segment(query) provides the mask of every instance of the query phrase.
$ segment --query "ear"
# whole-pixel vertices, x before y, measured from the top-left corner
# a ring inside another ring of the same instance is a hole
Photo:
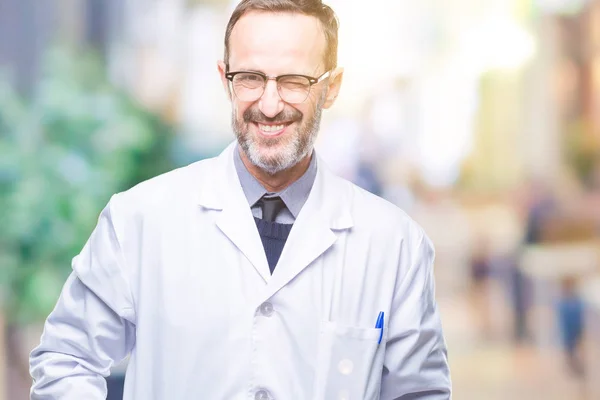
[[[341,87],[343,76],[343,68],[339,67],[332,71],[328,80],[327,93],[326,99],[323,105],[323,108],[327,109],[331,107],[334,103],[339,93]]]
[[[219,60],[217,63],[217,66],[220,77],[225,91],[230,101],[231,101],[232,97],[231,96],[231,92],[229,84],[229,80],[225,77],[226,70],[226,66],[223,60]]]

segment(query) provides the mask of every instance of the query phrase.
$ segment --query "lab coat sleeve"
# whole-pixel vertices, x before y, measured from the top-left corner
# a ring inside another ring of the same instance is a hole
[[[107,391],[105,377],[109,376],[111,365],[124,359],[133,347],[135,338],[135,317],[133,299],[129,286],[125,264],[114,223],[112,208],[110,202],[100,216],[96,227],[80,254],[73,259],[73,271],[65,283],[56,306],[46,321],[40,344],[30,353],[30,371],[33,381],[30,395],[32,400],[95,400],[106,399]]]
[[[434,248],[427,236],[421,230],[420,239],[409,269],[399,277],[393,300],[388,327],[388,334],[382,381],[381,400],[446,400],[451,398],[451,382],[445,342],[435,299],[435,287],[433,274]]]

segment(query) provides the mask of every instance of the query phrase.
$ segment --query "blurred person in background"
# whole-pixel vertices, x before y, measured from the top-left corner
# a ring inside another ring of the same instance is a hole
[[[600,233],[600,156],[594,160],[590,169],[589,175],[585,181],[585,191],[582,203],[578,210],[581,218],[590,221],[594,226],[594,230],[598,236]]]
[[[538,179],[533,178],[529,180],[525,194],[519,203],[524,215],[524,235],[521,249],[517,251],[515,262],[511,263],[509,268],[510,274],[509,278],[511,290],[514,320],[514,328],[513,337],[516,343],[521,344],[531,340],[531,334],[527,319],[531,294],[530,284],[519,267],[519,258],[526,246],[538,245],[544,241],[550,219],[557,210],[557,203],[548,184]]]
[[[558,206],[547,184],[543,182],[534,180],[531,184],[527,209],[526,229],[524,241],[529,245],[537,244],[543,241],[546,232],[547,224],[550,219],[557,210]]]
[[[361,159],[358,164],[355,178],[354,183],[358,186],[378,196],[382,196],[382,184],[377,174],[377,172],[373,162],[368,160]]]
[[[491,263],[492,261],[490,251],[491,244],[489,239],[485,237],[478,237],[476,241],[471,258],[470,268],[471,274],[471,287],[472,303],[481,334],[484,338],[488,339],[492,338],[492,314],[490,308],[490,295],[491,290],[490,285]]]
[[[73,261],[73,270],[54,309],[46,322],[40,345],[31,352],[32,399],[105,399],[107,376],[112,365],[130,355],[124,390],[124,399],[288,399],[379,398],[383,400],[450,399],[451,387],[447,353],[436,302],[433,271],[434,249],[424,230],[397,207],[330,173],[313,150],[323,109],[331,108],[339,92],[343,70],[337,67],[338,21],[332,9],[317,0],[244,0],[234,10],[225,33],[225,57],[217,66],[232,107],[232,126],[237,139],[220,155],[159,176],[111,197],[85,247]]]
[[[578,376],[583,375],[583,361],[580,356],[582,338],[584,327],[584,304],[577,290],[577,281],[575,277],[566,277],[561,282],[561,294],[556,306],[558,316],[559,328],[562,340],[563,349],[566,359],[569,371]]]

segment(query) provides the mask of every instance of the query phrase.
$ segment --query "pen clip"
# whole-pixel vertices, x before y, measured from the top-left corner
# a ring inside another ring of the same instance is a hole
[[[384,313],[382,310],[379,314],[377,319],[375,328],[378,329],[380,329],[380,334],[378,342],[378,344],[380,344],[382,339],[384,326]]]

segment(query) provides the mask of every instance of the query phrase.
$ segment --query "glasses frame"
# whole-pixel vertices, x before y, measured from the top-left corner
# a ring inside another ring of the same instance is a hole
[[[303,101],[291,103],[284,100],[281,95],[279,85],[277,85],[277,92],[282,101],[291,104],[301,104],[309,97],[313,86],[321,82],[329,77],[331,72],[330,69],[318,77],[314,77],[301,74],[287,74],[276,76],[270,76],[261,72],[255,71],[250,71],[242,70],[229,72],[229,65],[226,65],[225,77],[232,83],[232,90],[235,95],[239,99],[233,88],[233,80],[235,76],[242,73],[259,75],[264,79],[264,83],[261,94],[255,101],[261,98],[264,94],[268,80],[274,80],[277,84],[280,79],[291,77],[299,77],[306,78],[309,82],[309,88],[307,95]]]

